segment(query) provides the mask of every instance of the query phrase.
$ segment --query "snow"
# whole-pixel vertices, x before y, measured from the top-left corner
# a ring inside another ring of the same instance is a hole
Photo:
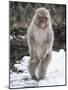
[[[12,38],[14,37],[10,36],[10,40],[14,39]]]
[[[46,79],[43,79],[38,82],[39,81],[31,80],[31,79],[28,69],[28,64],[30,57],[28,56],[24,56],[20,62],[20,64],[15,64],[14,67],[17,68],[17,71],[21,70],[24,72],[21,73],[20,71],[19,73],[15,72],[10,72],[10,88],[17,88],[32,87],[47,86],[52,86],[61,85],[65,85],[65,52],[62,48],[61,50],[58,51],[60,52],[53,51],[52,54],[52,59],[50,63],[47,72],[48,70],[46,77]]]
[[[25,36],[18,35],[18,37],[23,38],[21,39],[25,39]]]

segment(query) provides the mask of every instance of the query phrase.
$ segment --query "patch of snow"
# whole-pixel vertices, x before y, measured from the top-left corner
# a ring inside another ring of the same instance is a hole
[[[20,65],[21,64],[14,64],[14,68],[18,68]]]
[[[54,85],[52,86],[57,85],[65,85],[65,52],[62,48],[61,50],[58,51],[60,52],[53,51],[52,54],[52,59],[48,67],[47,73],[46,77],[48,78],[40,80],[39,82],[32,80],[31,79],[28,69],[28,64],[30,57],[28,56],[24,56],[20,62],[20,64],[16,64],[13,66],[17,68],[17,70],[21,70],[24,72],[22,73],[11,72],[10,75],[10,88],[18,88],[29,87],[33,87],[46,86],[50,86]]]
[[[21,39],[25,39],[25,36],[18,35],[18,37],[23,38]]]
[[[12,38],[14,37],[10,36],[10,40],[14,39]]]

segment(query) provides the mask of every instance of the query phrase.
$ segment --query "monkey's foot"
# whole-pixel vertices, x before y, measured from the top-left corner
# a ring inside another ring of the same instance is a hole
[[[44,79],[44,77],[39,77],[38,80]]]
[[[32,79],[38,81],[38,78],[34,75],[33,74]]]

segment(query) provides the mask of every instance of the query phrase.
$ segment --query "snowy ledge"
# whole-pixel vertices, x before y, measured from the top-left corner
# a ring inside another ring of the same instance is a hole
[[[24,56],[21,61],[20,64],[15,64],[14,67],[17,68],[18,71],[21,70],[24,72],[15,73],[17,72],[10,72],[10,88],[17,88],[32,87],[47,86],[61,85],[65,85],[65,52],[62,48],[61,50],[58,51],[60,52],[53,51],[52,54],[52,61],[50,63],[47,72],[48,70],[47,74],[47,78],[45,79],[43,79],[38,82],[30,79],[30,75],[28,69],[28,62],[30,58],[29,56]]]

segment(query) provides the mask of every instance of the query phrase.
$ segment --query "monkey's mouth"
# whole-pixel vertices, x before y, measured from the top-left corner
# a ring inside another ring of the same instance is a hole
[[[40,25],[41,28],[44,29],[46,28],[46,24],[44,20]]]

